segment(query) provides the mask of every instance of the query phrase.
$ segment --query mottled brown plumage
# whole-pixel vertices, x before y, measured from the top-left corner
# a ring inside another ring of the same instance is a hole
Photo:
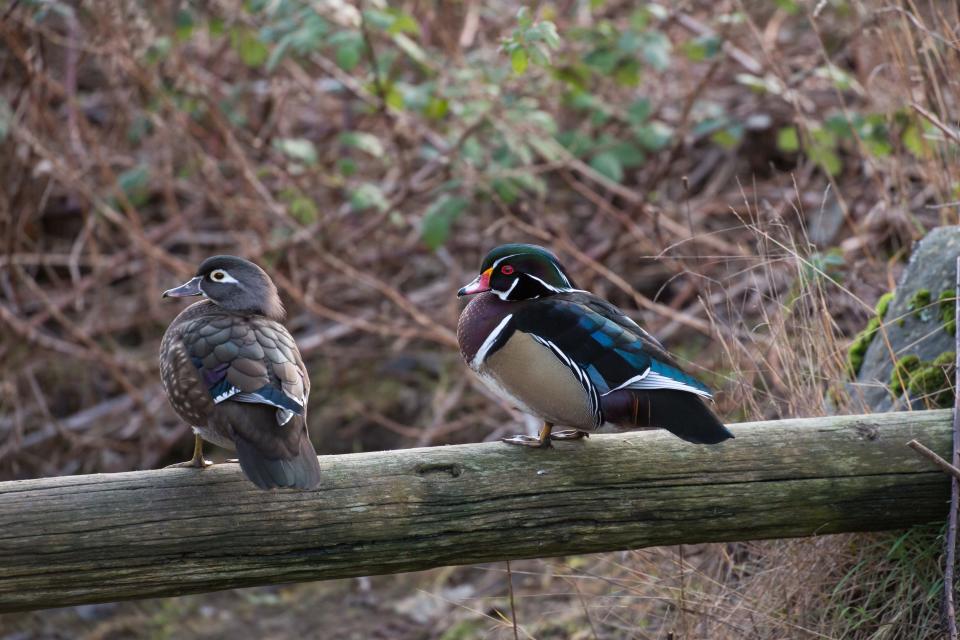
[[[237,451],[242,470],[249,479],[262,488],[282,487],[315,488],[320,479],[318,462],[306,428],[306,407],[310,386],[308,374],[293,338],[279,320],[283,312],[274,286],[265,273],[250,262],[230,256],[218,256],[205,261],[193,280],[164,294],[175,297],[204,294],[208,299],[195,303],[180,313],[168,328],[161,343],[160,364],[162,383],[175,410],[194,430],[199,438]],[[198,443],[192,463],[198,467],[204,464]]]

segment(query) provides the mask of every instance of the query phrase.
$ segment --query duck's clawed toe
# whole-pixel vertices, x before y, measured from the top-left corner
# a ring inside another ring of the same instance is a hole
[[[164,469],[177,468],[192,468],[201,469],[214,465],[212,461],[201,458],[199,459],[192,459],[184,462],[168,465]]]
[[[523,446],[533,448],[549,448],[552,446],[549,438],[541,440],[539,437],[524,435],[513,435],[515,436],[504,437],[500,440],[508,444]]]

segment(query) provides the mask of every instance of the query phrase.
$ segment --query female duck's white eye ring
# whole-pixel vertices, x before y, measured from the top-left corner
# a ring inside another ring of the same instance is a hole
[[[221,270],[216,270],[211,273],[211,279],[215,281],[221,281],[225,280],[226,276],[225,272]]]

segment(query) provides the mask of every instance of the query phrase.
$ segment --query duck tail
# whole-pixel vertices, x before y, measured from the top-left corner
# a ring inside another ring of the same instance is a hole
[[[603,397],[603,411],[608,421],[621,427],[634,428],[652,427],[665,429],[686,441],[699,444],[716,444],[734,437],[698,394],[672,389],[623,389]]]

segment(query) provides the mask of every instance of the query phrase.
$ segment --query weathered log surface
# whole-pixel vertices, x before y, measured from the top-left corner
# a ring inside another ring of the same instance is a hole
[[[0,611],[181,594],[255,585],[409,571],[439,566],[697,542],[741,540],[889,529],[944,519],[950,486],[947,477],[904,444],[914,437],[945,457],[951,453],[950,411],[931,411],[740,424],[732,427],[737,439],[712,447],[690,445],[663,432],[633,432],[559,444],[552,450],[528,450],[499,443],[478,444],[322,457],[323,487],[315,492],[259,491],[243,478],[235,464],[221,464],[203,471],[180,469],[53,478],[0,483]]]

